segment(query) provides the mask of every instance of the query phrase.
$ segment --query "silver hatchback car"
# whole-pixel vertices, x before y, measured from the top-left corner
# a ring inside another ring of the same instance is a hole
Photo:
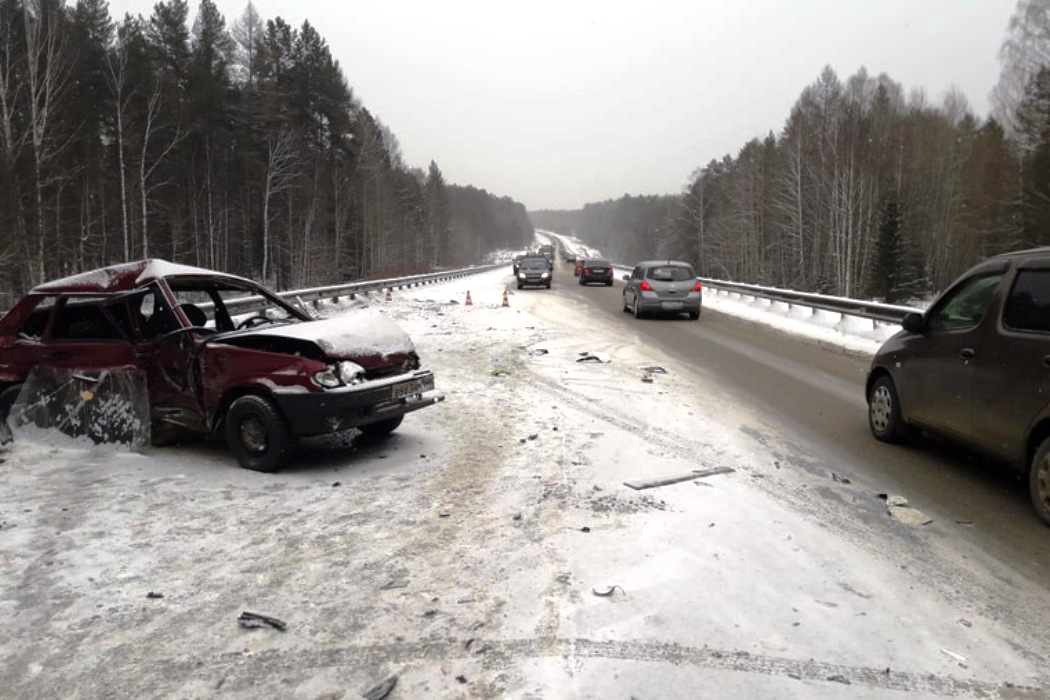
[[[698,319],[702,309],[702,286],[691,264],[680,261],[663,260],[642,262],[635,267],[631,275],[624,275],[625,286],[623,292],[623,312],[632,312],[637,319],[647,314],[688,314],[692,320]]]

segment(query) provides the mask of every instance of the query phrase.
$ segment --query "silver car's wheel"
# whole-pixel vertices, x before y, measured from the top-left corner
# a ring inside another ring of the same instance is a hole
[[[638,296],[636,295],[634,299],[632,308],[634,319],[642,319],[642,313],[640,307]]]
[[[1029,490],[1032,503],[1038,516],[1045,524],[1050,525],[1050,438],[1042,442],[1033,459],[1030,468]]]

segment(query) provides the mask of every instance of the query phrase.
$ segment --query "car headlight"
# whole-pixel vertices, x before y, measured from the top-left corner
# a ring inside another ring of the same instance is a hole
[[[523,273],[520,273],[519,276],[520,279],[525,279],[526,277],[527,276]]]
[[[359,384],[365,380],[365,371],[363,367],[352,361],[342,361],[337,364],[339,377],[342,382],[347,385],[354,385]]]
[[[336,367],[329,367],[316,373],[313,378],[316,383],[325,388],[337,388],[343,385],[343,383],[338,375]]]
[[[541,278],[547,278],[549,275],[549,273],[545,272],[543,274],[542,272]]]

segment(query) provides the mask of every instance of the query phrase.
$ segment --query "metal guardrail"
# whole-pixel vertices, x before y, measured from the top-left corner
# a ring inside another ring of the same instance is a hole
[[[889,324],[899,324],[907,313],[923,313],[922,309],[898,305],[894,305],[871,301],[809,293],[758,285],[747,284],[710,278],[700,278],[701,283],[708,288],[719,292],[732,293],[794,305],[834,312]],[[616,270],[630,273],[634,268],[620,265],[613,265]]]
[[[298,301],[317,303],[325,299],[336,301],[344,297],[354,298],[359,294],[390,289],[402,289],[420,285],[437,283],[506,267],[506,263],[502,263],[454,270],[395,278],[379,279],[280,292],[276,294],[292,304]],[[230,311],[237,314],[245,314],[261,311],[270,306],[263,297],[253,295],[224,301]],[[210,306],[206,304],[199,304],[203,308]]]
[[[888,323],[900,323],[907,313],[923,313],[923,309],[841,297],[822,295],[707,278],[700,278],[703,285],[709,288],[728,293],[735,293],[797,305]]]

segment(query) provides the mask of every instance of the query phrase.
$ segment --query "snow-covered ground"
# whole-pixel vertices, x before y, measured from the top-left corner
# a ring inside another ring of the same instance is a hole
[[[716,400],[700,378],[644,341],[631,326],[584,314],[579,303],[548,290],[509,292],[509,308],[501,307],[510,269],[395,294],[391,303],[374,303],[408,330],[448,401],[411,415],[389,441],[359,445],[352,435],[308,442],[295,466],[275,475],[242,471],[220,444],[170,448],[135,454],[49,443],[17,443],[6,452],[0,502],[0,606],[8,631],[0,646],[0,681],[10,697],[226,697],[353,698],[397,674],[391,698],[632,698],[1036,697],[1050,686],[1042,636],[967,591],[971,580],[1004,576],[983,553],[963,549],[950,576],[928,576],[926,552],[945,537],[896,521],[862,486],[822,479],[775,454],[748,405]],[[718,467],[735,471],[642,491],[623,484]],[[1045,609],[1046,589],[1012,577],[1003,597]],[[280,617],[288,631],[240,628],[236,617],[244,610]],[[823,503],[830,497],[853,502],[857,524],[843,525]],[[914,549],[904,569],[897,546],[903,539]],[[326,307],[326,313],[355,313],[353,304]]]

